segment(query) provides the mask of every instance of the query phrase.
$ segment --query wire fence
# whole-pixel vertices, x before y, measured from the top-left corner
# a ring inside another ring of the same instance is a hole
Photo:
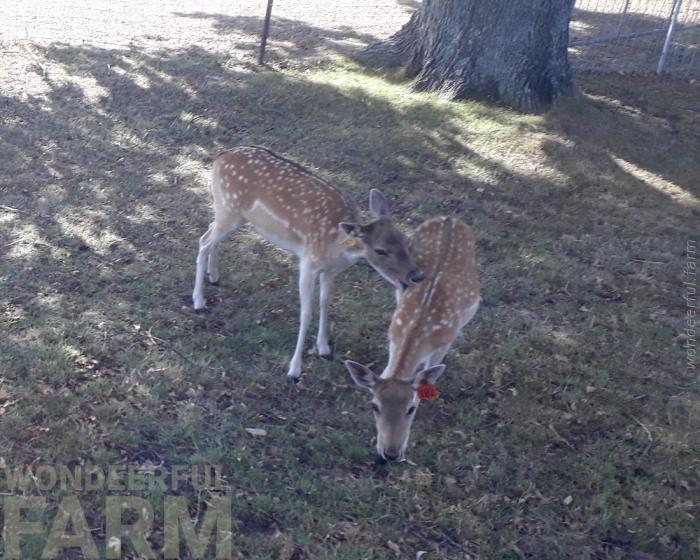
[[[134,49],[200,48],[251,60],[256,59],[267,0],[26,0],[22,2],[0,0],[3,16],[0,20],[0,45],[14,41],[26,41],[45,46],[55,43],[111,48]],[[647,73],[656,72],[680,78],[700,78],[700,0],[577,0],[570,28],[572,65],[576,71]],[[334,53],[349,54],[374,41],[387,37],[400,28],[420,5],[420,0],[308,0],[304,2],[275,0],[269,37],[269,56],[271,61],[306,61],[325,58]]]
[[[574,69],[581,71],[655,73],[681,77],[697,78],[700,74],[700,63],[698,53],[700,46],[700,0],[577,0],[570,28],[570,55]]]

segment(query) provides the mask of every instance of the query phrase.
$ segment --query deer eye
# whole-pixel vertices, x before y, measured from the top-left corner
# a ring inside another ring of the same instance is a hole
[[[371,407],[373,411],[375,414],[379,414],[380,412],[379,406],[376,403],[372,402],[371,405]]]
[[[386,256],[389,254],[383,249],[378,248],[374,250],[376,254],[380,255],[381,256]]]
[[[412,406],[408,409],[407,414],[407,416],[410,416],[415,413],[416,409],[416,406]]]

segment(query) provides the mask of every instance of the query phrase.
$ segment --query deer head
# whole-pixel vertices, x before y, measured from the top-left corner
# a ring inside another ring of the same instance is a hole
[[[425,278],[425,274],[419,269],[410,254],[408,248],[409,244],[406,238],[395,226],[390,217],[390,204],[379,190],[373,188],[370,192],[370,210],[375,220],[367,224],[351,223],[344,222],[340,225],[347,235],[357,238],[362,242],[364,249],[364,257],[377,272],[400,291],[409,286],[419,283]]]
[[[394,378],[382,378],[378,376],[368,367],[353,361],[348,360],[344,363],[356,384],[372,393],[371,409],[374,416],[377,430],[377,452],[384,460],[402,460],[408,444],[412,422],[415,417],[419,401],[417,393],[418,387],[425,383],[433,384],[442,374],[445,368],[443,364],[436,365],[420,371],[416,373],[412,382]]]

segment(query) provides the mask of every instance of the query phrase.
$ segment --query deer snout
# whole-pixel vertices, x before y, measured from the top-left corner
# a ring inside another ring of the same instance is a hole
[[[407,280],[409,285],[413,285],[417,284],[421,282],[425,279],[426,275],[423,271],[419,270],[414,270],[408,274]]]
[[[396,461],[400,458],[400,454],[397,452],[393,452],[385,451],[383,455],[386,460],[389,461]]]

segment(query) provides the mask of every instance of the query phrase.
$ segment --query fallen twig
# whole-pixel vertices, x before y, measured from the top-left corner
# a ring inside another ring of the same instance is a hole
[[[641,455],[646,455],[649,450],[652,446],[654,442],[651,432],[647,426],[634,416],[630,415],[633,420],[642,427],[646,434],[649,441],[648,445],[647,445]]]
[[[182,352],[171,343],[152,334],[151,331],[153,327],[151,327],[146,332],[136,331],[139,334],[149,339],[156,346],[160,345],[165,347],[192,365],[202,369],[207,369],[218,372],[221,372],[225,369],[221,367],[214,367],[201,364],[194,361]]]
[[[570,449],[575,450],[575,447],[565,438],[559,434],[555,428],[554,429],[553,423],[549,423],[548,427],[552,432],[555,436],[556,440],[563,443],[569,447]]]
[[[46,69],[41,63],[36,55],[25,45],[21,44],[20,46],[41,70],[42,77],[46,77]]]
[[[632,261],[635,262],[643,263],[647,264],[664,265],[668,264],[667,262],[655,261],[647,260],[643,259],[633,258]]]
[[[24,237],[17,239],[7,244],[2,247],[4,249],[15,245],[18,244],[27,239],[26,237]]]

